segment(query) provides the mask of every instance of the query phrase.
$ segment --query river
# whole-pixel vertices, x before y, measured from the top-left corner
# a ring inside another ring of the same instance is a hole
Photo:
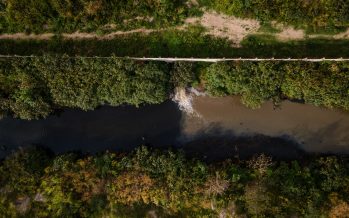
[[[197,153],[205,158],[221,159],[236,155],[249,156],[255,153],[268,153],[284,158],[295,158],[303,152],[310,153],[326,153],[349,154],[349,113],[287,101],[282,102],[280,108],[273,108],[272,102],[266,102],[260,109],[252,110],[242,105],[237,97],[225,97],[215,98],[202,96],[194,97],[192,102],[195,115],[189,115],[179,110],[177,104],[171,101],[158,105],[148,105],[137,108],[129,106],[114,107],[104,106],[92,111],[83,111],[72,109],[67,109],[57,115],[53,115],[41,120],[27,121],[11,118],[5,118],[0,121],[0,157],[4,157],[12,150],[20,146],[35,145],[43,145],[58,153],[70,151],[80,151],[93,153],[107,150],[130,150],[138,145],[147,144],[157,147],[180,147],[192,154]]]

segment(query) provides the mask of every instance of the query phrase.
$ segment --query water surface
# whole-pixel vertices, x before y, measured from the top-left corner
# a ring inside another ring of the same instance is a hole
[[[113,107],[105,106],[93,111],[84,111],[72,109],[67,109],[58,116],[54,115],[50,116],[46,119],[40,120],[28,121],[10,118],[6,118],[0,121],[0,145],[7,145],[7,151],[0,151],[1,158],[16,147],[30,145],[43,145],[58,153],[77,150],[81,150],[85,152],[95,152],[108,150],[129,150],[140,144],[151,144],[155,146],[166,146],[175,145],[180,129],[180,121],[182,115],[175,103],[168,101],[159,105],[149,105],[137,108],[132,106]]]
[[[52,115],[43,120],[27,121],[10,118],[6,118],[0,121],[0,158],[5,156],[12,150],[20,146],[33,145],[44,145],[58,153],[77,150],[94,153],[107,150],[130,150],[141,144],[148,144],[161,148],[173,146],[181,147],[192,153],[201,153],[205,156],[210,155],[216,158],[224,159],[238,154],[247,156],[257,153],[266,153],[284,158],[288,157],[294,158],[300,155],[299,148],[307,152],[349,154],[349,113],[287,101],[282,102],[281,107],[276,109],[271,102],[264,103],[261,108],[256,110],[249,109],[242,105],[237,97],[229,97],[215,98],[202,96],[193,98],[193,107],[198,116],[189,115],[180,111],[175,103],[170,101],[157,105],[148,105],[137,108],[130,106],[114,107],[104,106],[93,111],[84,111],[72,109],[68,109],[57,115]]]
[[[193,107],[200,117],[187,117],[183,118],[182,131],[188,139],[199,137],[203,134],[210,135],[233,135],[242,136],[260,134],[268,136],[288,138],[300,144],[301,148],[308,152],[316,152],[349,154],[349,113],[337,110],[331,110],[307,104],[303,104],[287,101],[282,102],[280,108],[274,108],[271,101],[264,103],[260,109],[253,110],[249,109],[242,105],[238,97],[223,97],[216,98],[200,96],[193,99]]]

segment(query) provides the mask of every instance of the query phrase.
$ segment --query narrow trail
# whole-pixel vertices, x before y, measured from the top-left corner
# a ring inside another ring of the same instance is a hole
[[[311,39],[317,39],[317,38],[337,40],[349,39],[349,29],[345,32],[339,33],[334,35],[320,34],[306,34],[303,29],[295,29],[294,27],[272,22],[274,27],[281,32],[273,33],[260,31],[261,25],[259,21],[252,19],[244,19],[232,16],[221,14],[214,11],[207,11],[200,17],[189,17],[184,20],[182,25],[156,29],[139,28],[137,29],[123,31],[123,30],[114,31],[106,34],[102,34],[83,32],[63,33],[59,35],[66,40],[82,40],[86,39],[103,40],[110,40],[120,36],[136,34],[143,34],[145,35],[153,33],[159,33],[172,30],[185,31],[191,26],[200,26],[205,28],[204,35],[209,35],[218,38],[226,39],[230,42],[232,47],[241,47],[241,43],[246,36],[257,34],[255,35],[266,34],[275,37],[280,41],[303,40],[308,38]],[[0,40],[52,40],[57,34],[51,33],[34,34],[18,33],[12,34],[0,34]]]

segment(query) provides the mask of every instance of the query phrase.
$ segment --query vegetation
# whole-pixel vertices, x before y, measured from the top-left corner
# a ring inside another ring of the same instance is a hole
[[[116,106],[125,104],[138,106],[144,104],[154,104],[161,103],[168,99],[172,90],[176,87],[185,87],[200,83],[212,96],[233,95],[241,95],[243,103],[252,108],[257,108],[266,100],[273,99],[276,103],[283,99],[290,99],[325,107],[349,110],[349,64],[345,62],[338,63],[274,62],[262,62],[258,63],[244,62],[231,62],[212,64],[202,64],[146,62],[139,62],[114,58],[91,58],[60,56],[41,56],[43,57],[19,58],[0,58],[0,107],[2,116],[8,114],[24,119],[36,119],[45,117],[55,110],[66,107],[90,110],[105,104]]]
[[[343,28],[349,26],[349,5],[347,1],[343,0],[334,0],[320,1],[315,4],[311,1],[293,0],[274,1],[256,0],[249,1],[239,0],[199,0],[199,5],[194,4],[184,0],[164,0],[160,1],[156,0],[141,1],[127,0],[112,1],[102,0],[47,0],[0,0],[0,32],[33,32],[37,33],[46,32],[55,32],[57,33],[78,31],[83,32],[89,32],[93,31],[99,33],[118,30],[132,29],[144,27],[149,28],[160,28],[172,26],[181,23],[186,18],[190,16],[199,15],[202,6],[230,15],[246,18],[254,18],[264,22],[274,20],[302,27],[306,27],[314,31],[321,29],[325,29],[335,31]]]
[[[151,213],[155,213],[164,217],[216,217],[220,214],[225,214],[229,217],[243,216],[254,217],[345,217],[349,209],[349,167],[347,159],[336,157],[319,157],[308,161],[274,162],[265,155],[257,156],[247,161],[227,160],[222,163],[207,164],[198,160],[186,159],[183,153],[153,150],[141,146],[130,154],[108,153],[96,156],[82,156],[73,153],[54,156],[39,148],[22,149],[7,157],[0,165],[0,213],[2,217],[14,217],[18,216],[33,217],[145,217]]]
[[[65,107],[80,108],[84,110],[93,109],[98,106],[104,104],[117,105],[128,104],[137,106],[143,104],[154,104],[162,102],[168,98],[169,92],[169,70],[167,64],[160,64],[118,60],[117,58],[100,59],[70,58],[66,56],[57,57],[49,56],[24,59],[10,59],[12,60],[1,59],[0,64],[0,107],[2,111],[23,119],[35,119],[47,116],[53,109]]]
[[[110,1],[106,0],[39,0],[2,0],[0,3],[0,32],[33,32],[37,33],[44,32],[72,32],[76,31],[85,32],[95,31],[100,32],[121,29],[131,29],[143,27],[159,28],[180,23],[186,17],[196,12],[188,6],[185,0],[164,0],[160,1],[154,0],[142,1],[120,0],[114,0]]]
[[[291,57],[296,58],[323,58],[321,57],[332,58],[349,57],[349,40],[311,39],[281,42],[271,36],[265,35],[252,35],[243,40],[240,48],[232,47],[230,42],[225,39],[215,38],[204,34],[202,28],[195,27],[191,27],[188,31],[172,30],[150,33],[146,35],[140,34],[121,35],[109,40],[98,40],[94,39],[76,40],[70,40],[57,37],[50,40],[22,40],[18,39],[14,40],[0,40],[0,54],[5,55],[47,55],[45,54],[60,55],[67,54],[71,56],[108,56],[115,55],[121,57],[127,56],[148,57],[212,57],[218,58],[223,57],[227,58],[234,57],[260,58],[264,57],[287,58]]]
[[[349,25],[349,3],[344,0],[335,0],[317,1],[316,3],[313,1],[291,0],[279,0],[275,1],[255,0],[248,1],[242,0],[200,0],[201,3],[207,7],[226,14],[246,18],[246,17],[258,19],[264,22],[274,20],[288,24],[292,24],[301,27],[305,27],[314,31],[321,29],[325,29],[335,31]]]
[[[277,103],[282,99],[300,100],[314,105],[349,110],[349,63],[342,63],[322,62],[318,63],[300,62],[287,63],[283,62],[262,62],[258,63],[244,62],[240,63],[223,63],[213,64],[205,68],[201,76],[206,89],[210,93],[215,96],[230,95],[241,95],[243,103],[252,108],[258,108],[266,99],[272,99]]]

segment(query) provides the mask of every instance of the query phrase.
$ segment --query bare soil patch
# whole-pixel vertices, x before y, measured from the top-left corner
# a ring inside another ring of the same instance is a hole
[[[276,34],[276,38],[281,41],[297,40],[301,40],[305,38],[305,35],[304,30],[296,30],[296,29],[292,27],[288,27],[284,29],[281,32]]]
[[[219,14],[215,12],[205,12],[203,16],[199,18],[188,18],[185,23],[188,24],[199,24],[208,29],[208,34],[216,37],[229,39],[233,44],[235,46],[239,47],[242,40],[248,35],[257,31],[261,27],[258,21],[251,19],[242,19],[230,16]]]
[[[333,37],[336,39],[349,39],[349,29],[348,27],[347,31],[346,31],[342,33],[337,34]]]
[[[53,33],[37,34],[28,34],[30,35],[23,33],[17,33],[13,34],[2,34],[0,35],[0,39],[6,39],[19,40],[23,39],[34,40],[47,40],[51,39],[54,35]]]
[[[139,33],[148,34],[153,32],[164,31],[161,29],[151,29],[139,28],[141,29],[137,29],[128,31],[118,31],[103,35],[99,35],[95,33],[87,33],[81,32],[69,33],[65,33],[61,35],[66,39],[91,39],[106,40],[115,38],[117,36],[122,35],[126,35],[130,34]]]

